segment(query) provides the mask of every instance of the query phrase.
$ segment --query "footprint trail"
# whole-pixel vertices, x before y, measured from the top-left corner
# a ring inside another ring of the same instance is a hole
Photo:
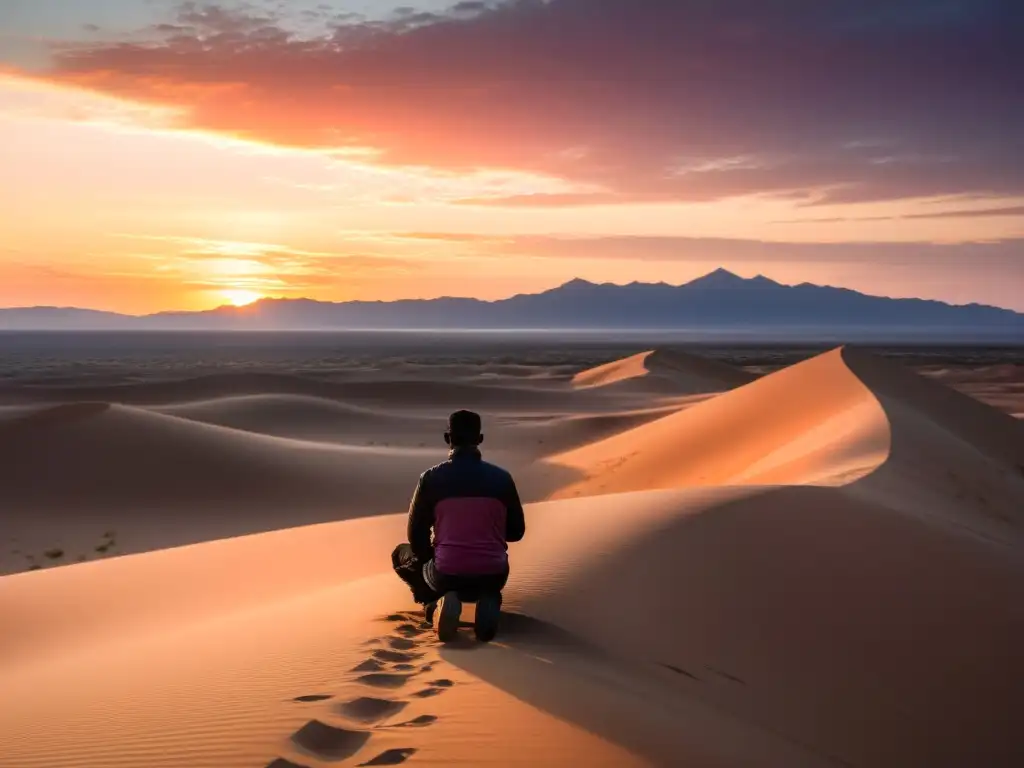
[[[266,768],[309,768],[302,761],[303,757],[326,762],[357,766],[385,766],[402,764],[419,750],[414,744],[387,749],[373,754],[374,733],[413,731],[434,725],[439,719],[437,715],[425,713],[397,723],[389,722],[414,702],[441,695],[456,684],[448,678],[433,679],[405,698],[390,698],[388,693],[402,689],[415,678],[430,672],[443,663],[433,648],[438,644],[427,634],[432,631],[421,613],[403,612],[388,615],[379,620],[393,625],[391,632],[362,644],[369,651],[368,657],[349,671],[349,684],[366,689],[366,694],[347,699],[328,693],[298,695],[292,701],[298,703],[319,703],[331,700],[326,711],[306,723],[288,737],[296,755],[279,756],[267,764]],[[423,662],[418,667],[412,662]]]

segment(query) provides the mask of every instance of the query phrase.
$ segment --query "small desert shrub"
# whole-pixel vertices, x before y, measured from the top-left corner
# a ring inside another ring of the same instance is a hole
[[[52,548],[44,552],[44,555],[48,558],[52,560],[56,560],[62,558],[65,554],[63,550],[59,548]]]

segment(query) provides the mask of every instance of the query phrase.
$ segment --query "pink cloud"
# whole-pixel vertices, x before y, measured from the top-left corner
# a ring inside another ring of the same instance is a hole
[[[1024,194],[1024,110],[1019,109],[1024,55],[1024,18],[997,0],[864,0],[857,4],[753,0],[516,0],[492,7],[467,2],[448,15],[405,13],[385,22],[334,21],[329,35],[314,40],[298,36],[271,14],[245,14],[193,3],[183,5],[175,22],[148,30],[142,40],[61,47],[45,77],[140,100],[185,108],[194,126],[285,144],[318,147],[368,146],[380,149],[380,162],[454,169],[497,167],[544,173],[608,190],[608,200],[708,200],[746,194],[774,194],[843,202],[954,194]],[[585,199],[556,197],[487,201],[507,205],[567,205]]]

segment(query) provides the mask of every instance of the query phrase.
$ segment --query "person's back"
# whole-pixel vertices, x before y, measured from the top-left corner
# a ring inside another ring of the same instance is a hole
[[[408,544],[399,546],[393,554],[393,563],[398,574],[412,587],[415,600],[425,603],[428,617],[437,616],[438,633],[442,640],[454,635],[461,610],[460,595],[477,602],[477,636],[487,641],[494,636],[501,601],[501,592],[508,578],[507,543],[521,540],[525,533],[525,519],[515,483],[508,472],[483,460],[478,447],[483,440],[479,415],[466,411],[451,414],[445,440],[451,447],[449,459],[422,473],[410,506],[408,524]]]
[[[433,562],[437,571],[452,576],[473,576],[504,573],[508,569],[507,542],[521,540],[525,527],[522,508],[511,475],[503,469],[484,461],[476,448],[454,448],[449,459],[424,473],[412,507],[409,532],[414,551],[429,555],[431,526],[433,530]]]

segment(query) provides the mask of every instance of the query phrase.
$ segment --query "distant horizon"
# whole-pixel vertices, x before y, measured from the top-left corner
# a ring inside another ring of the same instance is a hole
[[[761,278],[788,287],[808,284],[857,292],[867,296],[903,300],[933,301],[955,307],[986,307],[1024,314],[1024,310],[980,302],[957,303],[917,296],[889,296],[861,291],[845,286],[814,283],[807,281],[796,283],[784,282],[759,273],[750,277],[743,277],[723,267],[719,267],[686,281],[678,283],[663,281],[635,281],[625,282],[589,280],[583,277],[575,277],[534,292],[518,292],[494,298],[481,299],[471,296],[453,294],[425,297],[403,297],[387,299],[372,299],[334,300],[318,298],[314,296],[282,296],[266,295],[239,303],[228,302],[202,310],[192,310],[177,308],[158,309],[152,312],[135,314],[105,308],[70,305],[43,304],[16,306],[0,306],[0,311],[36,310],[77,311],[117,315],[129,318],[144,318],[172,314],[196,314],[206,312],[229,310],[240,310],[257,305],[276,302],[307,302],[321,304],[395,304],[405,302],[425,302],[449,300],[477,300],[487,303],[498,303],[522,295],[537,295],[556,290],[575,283],[603,286],[627,287],[636,285],[661,286],[679,288],[715,275],[723,275],[747,282]]]

